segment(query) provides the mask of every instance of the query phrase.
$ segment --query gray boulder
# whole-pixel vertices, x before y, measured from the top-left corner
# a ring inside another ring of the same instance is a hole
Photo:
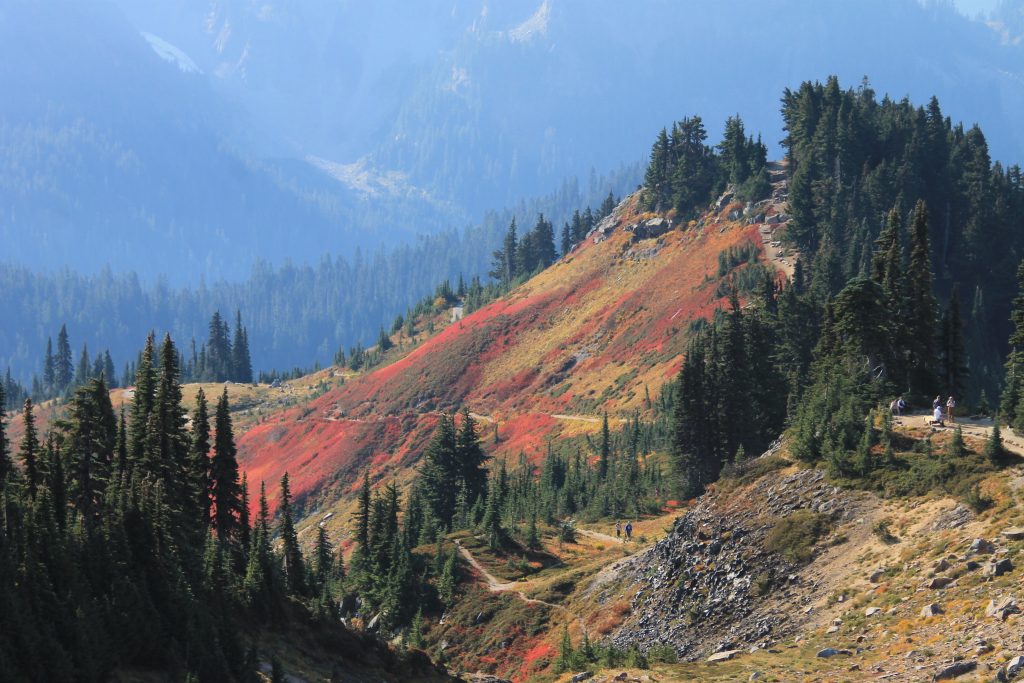
[[[969,554],[992,554],[995,550],[994,545],[988,540],[980,538],[975,538],[969,549]]]
[[[933,680],[938,681],[951,680],[968,673],[972,672],[976,669],[978,664],[977,660],[967,660],[956,662],[941,669],[934,675]]]
[[[1007,664],[1004,671],[1008,680],[1013,678],[1024,669],[1024,656],[1019,656],[1019,655],[1012,658]]]
[[[998,577],[1010,572],[1013,570],[1013,563],[1008,559],[1004,558],[999,560],[994,560],[987,565],[987,574],[994,577]]]

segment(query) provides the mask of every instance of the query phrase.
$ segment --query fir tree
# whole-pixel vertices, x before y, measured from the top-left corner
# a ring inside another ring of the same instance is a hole
[[[231,348],[232,366],[232,380],[241,383],[252,383],[253,375],[248,340],[247,330],[242,326],[240,310],[236,310],[236,319],[234,337],[234,341]]]
[[[38,465],[39,443],[33,411],[32,399],[26,397],[23,410],[23,435],[20,446],[19,454],[23,464],[25,481],[30,497],[34,499],[40,482],[40,475]],[[0,458],[6,458],[5,453],[0,453]],[[4,472],[0,465],[0,477]]]
[[[66,326],[62,324],[60,331],[58,335],[54,369],[55,387],[56,393],[62,393],[69,387],[73,378],[73,373],[72,354],[67,331]]]
[[[437,584],[438,596],[444,606],[448,607],[452,606],[454,602],[455,590],[458,580],[457,573],[457,560],[455,548],[452,548],[446,559]]]
[[[476,423],[470,413],[468,407],[464,407],[461,416],[461,423],[455,442],[458,470],[459,487],[465,486],[465,501],[468,506],[485,495],[487,483],[487,472],[485,466],[488,456],[484,453],[477,430]]]
[[[516,263],[519,247],[515,217],[513,217],[500,249],[493,251],[492,268],[489,275],[503,285],[507,287],[518,274],[516,270]]]
[[[75,386],[84,386],[92,375],[91,369],[91,365],[87,347],[84,343],[73,381]]]
[[[369,553],[369,532],[371,497],[371,491],[368,472],[364,472],[362,483],[360,490],[357,510],[354,515],[355,525],[355,539],[357,550],[364,554]]]
[[[212,487],[210,465],[210,427],[207,401],[203,390],[200,386],[196,396],[196,407],[192,416],[191,439],[190,450],[191,494],[194,498],[197,521],[203,531],[210,525],[211,499]]]
[[[322,524],[318,526],[316,543],[314,550],[314,571],[317,582],[322,586],[328,582],[333,572],[333,548],[328,536],[326,528]]]
[[[215,432],[213,456],[210,462],[211,495],[213,508],[212,525],[220,541],[224,542],[237,540],[239,536],[239,521],[241,498],[236,446],[234,442],[227,390],[226,386],[216,406],[214,428]]]
[[[56,361],[53,354],[52,343],[52,337],[47,338],[46,350],[44,358],[43,383],[46,395],[48,395],[55,391],[56,387]]]
[[[287,584],[290,593],[294,595],[304,595],[306,591],[305,580],[305,567],[298,541],[297,534],[294,526],[289,479],[287,472],[283,476],[280,483],[280,521],[278,529],[283,545],[284,566]]]
[[[88,522],[92,521],[100,506],[102,496],[110,475],[116,444],[117,424],[107,387],[101,378],[94,378],[86,385],[77,389],[72,398],[69,410],[69,433],[65,443],[72,487],[71,494],[76,508]]]
[[[496,481],[492,481],[488,489],[483,519],[481,523],[482,529],[487,538],[488,546],[493,550],[500,548],[503,537],[503,531],[501,523],[501,485]]]
[[[1002,442],[999,420],[995,419],[989,437],[986,442],[984,451],[984,455],[989,462],[997,467],[1005,464],[1007,454]]]
[[[145,447],[150,416],[154,411],[157,379],[154,366],[155,354],[155,346],[154,337],[151,332],[147,338],[143,351],[140,357],[135,377],[135,388],[132,402],[129,438],[129,458],[134,465],[144,464],[145,454]]]
[[[6,409],[6,400],[5,391],[1,382],[0,385],[0,495],[6,487],[7,480],[13,471],[13,467],[10,459],[6,431],[5,432]]]
[[[931,263],[931,252],[928,234],[928,211],[923,201],[919,201],[914,210],[911,233],[912,245],[906,281],[907,297],[909,315],[907,336],[910,352],[909,385],[912,394],[926,396],[935,393],[935,371],[937,364],[934,343],[937,331],[936,318],[937,307],[933,291],[933,281]]]
[[[1019,430],[1024,429],[1024,259],[1017,268],[1018,290],[1012,305],[1011,320],[1013,327],[1009,339],[1010,350],[1005,364],[1006,372],[1005,388],[1000,401],[1000,413],[1010,426]]]

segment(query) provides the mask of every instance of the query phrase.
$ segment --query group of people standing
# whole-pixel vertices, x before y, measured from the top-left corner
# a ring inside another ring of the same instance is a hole
[[[616,538],[622,538],[623,531],[626,533],[623,542],[627,542],[631,540],[633,528],[632,522],[627,522],[624,529],[620,521],[616,521],[615,528],[615,532]]]
[[[932,404],[932,414],[934,423],[944,427],[947,420],[951,423],[955,423],[955,414],[956,402],[954,396],[949,396],[945,403],[945,411],[943,411],[943,404],[941,396],[936,396]],[[890,410],[894,417],[898,418],[902,417],[902,412],[906,409],[907,405],[902,396],[899,396],[890,403]]]

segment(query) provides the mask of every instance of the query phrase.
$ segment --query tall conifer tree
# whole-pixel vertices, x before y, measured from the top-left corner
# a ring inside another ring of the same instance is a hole
[[[213,510],[212,523],[219,539],[223,542],[239,540],[239,520],[241,509],[241,493],[237,460],[237,453],[233,435],[227,388],[225,387],[216,407],[214,429],[215,429],[214,450],[210,465],[211,481],[211,491]]]
[[[38,464],[39,448],[39,442],[35,424],[32,399],[26,397],[23,409],[23,436],[21,441],[19,454],[24,467],[24,476],[30,497],[34,499],[40,482],[40,477]]]

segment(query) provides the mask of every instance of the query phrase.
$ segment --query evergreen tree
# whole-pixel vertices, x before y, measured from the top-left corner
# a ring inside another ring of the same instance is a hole
[[[84,343],[73,381],[75,386],[83,386],[89,379],[92,376],[91,365],[87,347]]]
[[[5,429],[6,411],[6,398],[4,388],[0,382],[0,495],[6,487],[7,478],[13,473],[13,466],[10,459],[7,437]]]
[[[76,508],[88,522],[92,522],[99,509],[103,493],[109,479],[116,445],[117,423],[106,385],[101,378],[95,378],[75,391],[70,404],[68,435],[65,441],[66,457],[70,467],[71,495]]]
[[[906,282],[909,315],[908,326],[908,338],[910,350],[909,386],[912,395],[929,396],[935,392],[935,371],[937,363],[934,345],[937,330],[936,319],[937,307],[933,291],[933,281],[931,263],[931,252],[928,235],[928,211],[923,201],[919,201],[915,207],[912,222],[912,247]]]
[[[433,517],[446,528],[450,527],[455,508],[455,498],[457,494],[457,484],[462,474],[462,464],[459,460],[458,443],[454,423],[450,416],[442,414],[432,439],[426,450],[420,474],[420,483],[423,493],[423,498]]]
[[[223,542],[238,540],[239,536],[239,519],[241,503],[241,495],[236,447],[234,442],[227,390],[226,386],[216,406],[214,426],[215,435],[213,456],[210,462],[211,496],[213,509],[212,524],[219,540]]]
[[[148,440],[148,425],[155,406],[157,377],[154,366],[155,354],[155,346],[154,337],[151,332],[147,338],[144,348],[140,357],[135,377],[135,388],[132,402],[129,439],[129,460],[136,466],[144,464],[145,456],[145,445]]]
[[[465,501],[468,506],[478,499],[483,498],[486,493],[487,481],[487,472],[485,466],[488,456],[484,453],[477,430],[476,425],[467,407],[463,407],[460,427],[456,437],[456,452],[458,467],[457,475],[459,480],[457,486],[465,488]]]
[[[52,343],[52,338],[47,338],[46,350],[44,360],[43,382],[45,394],[49,395],[56,390],[56,361],[53,354]]]
[[[357,510],[354,516],[356,526],[355,531],[355,539],[357,551],[366,554],[369,550],[369,530],[371,498],[371,491],[368,472],[364,472],[364,476],[360,490],[358,505]]]
[[[57,341],[57,349],[55,359],[54,373],[55,381],[55,390],[59,393],[64,392],[71,384],[73,377],[73,373],[72,354],[67,331],[66,326],[62,324]]]
[[[236,319],[234,337],[234,341],[231,348],[232,366],[232,372],[231,379],[236,382],[243,383],[252,383],[253,375],[249,347],[247,330],[242,326],[240,310],[236,310]]]
[[[158,384],[154,400],[154,410],[157,450],[147,456],[148,471],[158,474],[163,480],[165,490],[173,501],[192,501],[190,447],[190,439],[186,428],[187,415],[182,403],[182,392],[179,380],[178,353],[168,333],[161,346]],[[190,504],[182,508],[190,524],[194,523],[195,517]]]
[[[39,444],[33,411],[32,399],[26,397],[23,410],[23,436],[21,441],[19,454],[23,464],[25,481],[30,497],[34,499],[41,479],[38,466]],[[4,468],[0,465],[0,476],[4,475]],[[6,458],[6,454],[0,452],[0,459]]]
[[[280,501],[279,510],[281,520],[278,529],[283,545],[284,566],[287,584],[290,593],[294,595],[304,595],[306,591],[305,578],[305,565],[298,542],[297,534],[295,529],[291,504],[291,495],[288,475],[286,471],[280,482]]]
[[[322,524],[318,526],[317,534],[317,538],[314,550],[314,570],[317,582],[322,586],[328,582],[333,572],[333,548],[328,536],[326,528]]]
[[[1013,328],[1009,337],[1010,350],[1005,364],[1006,374],[1005,388],[1000,401],[1000,413],[1010,426],[1018,430],[1024,429],[1024,259],[1017,268],[1018,289],[1012,305],[1011,320]]]
[[[1007,454],[1002,440],[999,422],[997,418],[993,423],[992,429],[985,445],[984,454],[987,460],[995,466],[1001,466],[1005,464]]]
[[[203,390],[200,386],[196,396],[196,407],[192,415],[191,442],[189,451],[191,479],[191,494],[195,502],[197,521],[201,530],[205,532],[210,523],[212,484],[211,478],[210,447],[210,427],[207,401]]]
[[[449,607],[454,603],[455,590],[458,581],[457,572],[457,563],[456,552],[453,547],[446,559],[437,584],[438,596],[444,606]]]
[[[488,488],[485,510],[481,524],[483,533],[487,536],[488,546],[493,550],[497,550],[502,545],[503,531],[501,523],[501,487],[499,482],[493,480]]]
[[[500,249],[493,251],[492,268],[489,275],[503,285],[507,287],[518,274],[516,267],[517,255],[519,251],[519,245],[515,218],[513,217]]]
[[[377,344],[378,351],[383,352],[391,349],[394,345],[383,326],[381,326],[379,332]]]
[[[251,548],[252,533],[250,515],[250,503],[247,473],[243,472],[241,482],[241,492],[239,517],[240,541],[243,556],[248,556]]]

